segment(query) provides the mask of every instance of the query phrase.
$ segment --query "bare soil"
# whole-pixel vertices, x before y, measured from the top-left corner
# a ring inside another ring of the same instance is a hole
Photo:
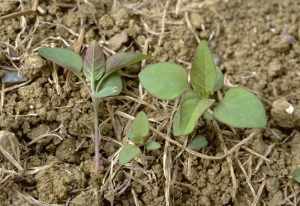
[[[216,0],[150,1],[122,0],[118,1],[98,0],[81,1],[69,0],[40,0],[37,12],[0,22],[0,70],[17,70],[30,79],[26,82],[14,85],[2,85],[2,100],[0,120],[0,142],[18,163],[14,164],[5,156],[0,155],[0,205],[145,205],[149,206],[174,205],[204,206],[239,205],[300,205],[300,186],[292,178],[292,171],[300,165],[300,134],[298,130],[300,125],[300,58],[300,1],[290,0],[281,1],[261,0]],[[173,137],[171,126],[172,116],[178,105],[178,101],[159,101],[139,88],[137,75],[143,64],[120,70],[124,80],[124,89],[120,96],[102,100],[99,116],[102,121],[109,120],[101,132],[103,136],[100,151],[102,157],[100,169],[96,174],[93,166],[94,148],[91,133],[87,126],[92,125],[93,120],[91,100],[80,81],[73,76],[70,85],[66,85],[67,71],[62,68],[54,69],[53,65],[38,55],[37,50],[45,45],[74,49],[82,28],[84,32],[83,46],[80,52],[83,56],[87,44],[94,39],[99,42],[106,56],[123,51],[145,53],[153,56],[146,64],[163,61],[174,62],[181,65],[188,70],[196,47],[200,40],[210,40],[209,46],[222,60],[220,67],[225,75],[224,93],[229,87],[244,86],[254,92],[263,102],[268,114],[268,123],[265,129],[235,129],[201,120],[193,134],[182,137]],[[143,154],[122,168],[118,162],[118,151],[127,140],[126,133],[129,129],[133,117],[141,110],[146,112],[155,131],[150,136],[163,145],[160,150]],[[0,3],[0,17],[32,7],[30,1],[2,1]],[[198,152],[190,153],[183,148],[194,135],[206,135],[210,146]],[[13,143],[7,145],[7,139],[14,139]],[[295,108],[292,112],[287,108]]]

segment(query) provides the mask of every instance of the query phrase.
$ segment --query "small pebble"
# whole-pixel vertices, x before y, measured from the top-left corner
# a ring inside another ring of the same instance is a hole
[[[18,153],[19,149],[19,142],[14,133],[10,132],[6,130],[1,130],[0,133],[0,144],[3,148],[3,149],[14,157],[18,159],[19,159]],[[3,159],[4,157],[4,156],[1,151],[0,154],[0,159]],[[15,156],[16,155],[18,156]]]
[[[279,182],[277,178],[273,177],[268,179],[267,178],[266,184],[266,188],[269,193],[275,194],[279,189]]]
[[[4,73],[1,79],[1,82],[7,84],[7,83],[10,84],[15,84],[27,81],[28,79],[28,78],[19,72],[11,71],[4,71]]]
[[[222,61],[220,56],[214,53],[212,53],[212,55],[215,65],[219,67]]]
[[[123,43],[127,42],[128,38],[128,35],[126,31],[122,31],[122,32],[115,35],[107,42],[110,43],[106,46],[110,49],[114,51],[119,49],[123,44]]]
[[[265,20],[267,21],[271,21],[275,19],[276,17],[276,15],[274,14],[268,14],[266,15],[265,16]]]
[[[296,42],[294,41],[296,41],[294,36],[289,34],[286,32],[282,32],[281,35],[289,44],[292,44]]]

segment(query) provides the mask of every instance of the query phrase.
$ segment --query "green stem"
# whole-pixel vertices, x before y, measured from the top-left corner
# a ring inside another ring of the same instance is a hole
[[[98,113],[99,101],[98,99],[93,97],[93,101],[94,123],[94,135],[95,153],[95,171],[97,172],[99,168],[100,155],[99,154],[99,144],[101,140],[101,134],[99,132],[99,126],[98,128],[99,122]]]
[[[94,135],[95,153],[95,171],[97,172],[99,168],[100,155],[99,154],[99,146],[101,139],[101,135],[99,132],[99,126],[98,128],[99,122],[98,112],[99,104],[99,99],[94,97],[93,96],[95,92],[95,82],[93,81],[91,82],[92,100],[93,104],[94,120]]]

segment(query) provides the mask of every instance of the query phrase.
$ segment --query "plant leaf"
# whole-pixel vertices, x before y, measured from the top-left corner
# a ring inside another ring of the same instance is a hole
[[[215,92],[219,90],[223,87],[224,81],[224,77],[222,72],[220,68],[216,66],[216,81],[214,86],[214,90],[213,91]]]
[[[106,71],[109,72],[109,73],[117,70],[130,65],[141,61],[145,59],[149,59],[151,57],[150,55],[146,55],[133,53],[116,53],[108,58],[106,62]]]
[[[142,110],[141,112],[139,112],[133,121],[131,131],[135,134],[141,137],[144,137],[148,135],[149,131],[149,123],[148,119],[146,115]]]
[[[190,94],[192,92],[186,92],[188,93],[184,94],[181,106],[180,121],[180,127],[183,135],[185,135],[191,133],[194,129],[198,120],[202,114],[206,111],[206,109],[210,107],[215,101],[214,99],[202,99],[201,101],[200,97],[195,96]]]
[[[114,86],[109,86],[102,89],[102,90],[98,92],[93,95],[94,97],[99,98],[110,96],[115,96],[114,94],[118,92],[118,87]]]
[[[97,42],[98,41],[93,40],[89,45],[87,49],[86,54],[84,60],[83,71],[84,75],[90,82],[95,81],[100,79],[100,78],[103,74],[105,70],[104,65],[105,67],[105,58],[103,53],[102,50]]]
[[[137,144],[141,144],[142,140],[142,139],[139,135],[135,134],[131,131],[127,131],[126,133],[127,137],[133,141],[133,142]]]
[[[119,161],[120,165],[124,165],[134,159],[141,151],[137,146],[129,144],[128,144],[124,146],[121,151],[119,155]]]
[[[195,53],[193,62],[191,70],[191,81],[192,85],[195,90],[195,91],[202,92],[204,97],[207,98],[209,94],[212,94],[213,92],[214,87],[216,79],[216,70],[213,58],[211,53],[208,47],[207,42],[203,41],[201,41],[201,42],[197,48]]]
[[[83,63],[82,59],[80,55],[70,50],[61,48],[54,48],[48,47],[46,48],[42,48],[38,50],[39,54],[45,58],[53,62],[62,67],[70,70],[78,76],[82,75],[80,74],[82,69]]]
[[[260,100],[253,94],[246,89],[242,88],[231,88],[226,94],[223,100],[219,105],[215,107],[214,111],[214,115],[216,119],[230,126],[241,128],[261,128],[266,126],[266,113],[264,108]]]
[[[300,182],[300,168],[296,168],[293,172],[293,176],[294,180],[298,182],[299,184]]]
[[[212,120],[210,121],[215,120],[215,118],[212,114],[207,111],[206,110],[203,114],[203,118],[207,120]]]
[[[181,117],[180,112],[182,110],[178,109],[175,114],[174,116],[173,123],[173,134],[174,136],[178,136],[182,135],[182,133],[180,123],[180,115]]]
[[[99,90],[100,91],[93,95],[94,97],[98,98],[110,96],[115,96],[120,94],[122,90],[122,81],[120,75],[119,76],[118,72],[114,72],[110,74],[103,80],[103,81],[99,89]]]
[[[202,148],[203,148],[207,147],[208,143],[207,139],[203,136],[199,135],[197,136],[191,140],[192,141],[188,144],[188,148],[194,150],[198,151],[199,150]]]
[[[148,141],[145,146],[145,147],[148,151],[155,150],[159,149],[161,146],[160,144],[154,141]]]
[[[169,100],[173,99],[177,97],[186,91],[190,89],[188,83],[188,79],[186,71],[178,65],[171,63],[156,63],[145,68],[139,73],[139,77],[140,81],[145,89],[150,93],[156,97],[163,100]]]

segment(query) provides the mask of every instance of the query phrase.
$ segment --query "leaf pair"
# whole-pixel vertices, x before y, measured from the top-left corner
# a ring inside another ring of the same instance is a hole
[[[147,91],[156,97],[163,100],[170,100],[183,95],[181,102],[180,109],[175,113],[173,125],[173,131],[174,135],[185,135],[191,133],[195,126],[197,121],[206,110],[214,104],[215,100],[208,97],[222,88],[224,79],[221,69],[215,66],[211,53],[205,41],[202,41],[197,48],[195,54],[191,70],[191,82],[193,90],[189,87],[187,74],[185,70],[178,65],[170,63],[158,63],[149,66],[139,73],[139,78],[142,84]],[[266,118],[265,111],[262,104],[257,97],[244,88],[234,88],[229,90],[225,96],[223,101],[216,106],[214,110],[214,117],[207,113],[206,116],[210,115],[210,119],[214,118],[230,126],[245,128],[257,128],[266,126]],[[198,95],[199,92],[202,96]]]
[[[129,139],[130,138],[135,144],[139,145],[143,145],[144,143],[144,139],[147,135],[148,137],[149,129],[149,122],[145,113],[140,111],[133,121],[131,130],[126,133]],[[139,147],[135,145],[130,144],[126,144],[122,149],[119,156],[119,162],[122,166],[123,165],[129,162],[137,156],[141,151]],[[148,151],[155,150],[160,148],[160,144],[154,141],[147,141],[145,145],[145,147]]]
[[[84,76],[91,82],[91,90],[93,91],[94,97],[98,98],[110,96],[114,96],[120,94],[122,87],[122,82],[117,70],[130,65],[138,62],[142,60],[150,58],[150,56],[146,55],[130,53],[118,53],[111,56],[105,61],[105,57],[98,43],[95,40],[90,43],[87,50],[83,61],[81,57],[76,53],[70,50],[59,48],[43,48],[39,49],[39,53],[45,58],[50,60],[63,67],[70,70],[75,74],[81,78],[81,70]],[[96,82],[100,82],[101,84],[98,91],[94,91]],[[99,80],[103,77],[103,80]]]
[[[206,109],[210,107],[215,101],[214,99],[201,99],[201,98],[196,92],[192,91],[188,91],[183,95],[181,103],[180,109],[176,112],[173,124],[173,132],[175,136],[184,135],[191,133],[193,131],[196,124],[201,115],[206,111]]]

